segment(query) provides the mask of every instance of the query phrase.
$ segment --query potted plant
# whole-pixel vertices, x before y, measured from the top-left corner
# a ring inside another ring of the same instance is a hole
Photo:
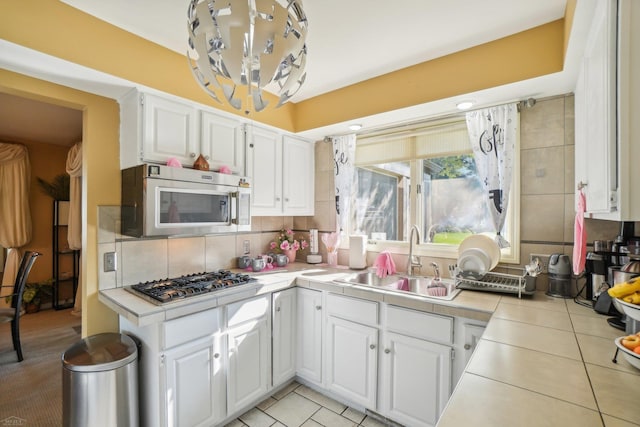
[[[67,174],[59,174],[53,178],[52,182],[48,182],[41,178],[37,176],[37,181],[40,187],[43,192],[51,197],[55,200],[64,201],[68,201],[70,194],[70,176]]]
[[[295,260],[297,250],[304,249],[308,247],[308,243],[303,239],[298,240],[294,238],[294,233],[291,229],[281,230],[281,231],[276,240],[271,242],[269,247],[272,250],[286,254],[289,259],[289,262],[294,262]]]
[[[28,283],[26,284],[23,292],[22,305],[26,313],[34,313],[39,311],[43,298],[50,297],[53,293],[52,284],[54,279],[49,279],[45,281],[36,283]],[[12,296],[7,296],[5,300],[10,303]]]

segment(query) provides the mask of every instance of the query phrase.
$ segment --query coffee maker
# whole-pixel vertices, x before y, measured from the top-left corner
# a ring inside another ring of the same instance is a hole
[[[586,274],[586,297],[588,301],[595,302],[604,288],[606,288],[608,268],[610,263],[610,258],[604,253],[592,252],[588,252],[586,256],[585,268]]]

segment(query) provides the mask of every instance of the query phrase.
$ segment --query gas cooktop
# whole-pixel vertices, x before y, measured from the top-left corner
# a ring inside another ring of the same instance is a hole
[[[144,282],[129,286],[132,292],[156,304],[161,304],[184,299],[189,297],[201,295],[246,284],[257,281],[257,279],[245,274],[233,273],[227,270],[220,270],[212,272],[197,273],[176,278],[170,278]]]

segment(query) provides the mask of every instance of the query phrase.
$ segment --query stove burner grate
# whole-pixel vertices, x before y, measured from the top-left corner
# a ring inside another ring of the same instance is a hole
[[[233,273],[227,270],[220,270],[212,272],[199,273],[168,279],[170,278],[153,281],[143,282],[131,286],[132,289],[161,303],[165,303],[232,287],[254,282],[257,279],[245,274]]]

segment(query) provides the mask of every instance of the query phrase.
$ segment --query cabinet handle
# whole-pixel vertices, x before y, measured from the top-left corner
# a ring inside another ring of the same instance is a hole
[[[467,350],[471,349],[471,345],[469,344],[465,344],[464,347],[465,350]]]
[[[280,312],[281,308],[282,307],[277,307],[276,310],[276,312]]]
[[[208,161],[210,158],[210,156],[206,155],[205,157],[205,161],[206,159]]]
[[[254,148],[254,144],[252,143],[250,143],[249,146],[250,148]]]
[[[317,309],[315,310],[321,310],[321,306],[319,305],[318,304],[315,308]]]
[[[196,156],[196,154],[194,153],[190,153],[190,157],[193,158],[197,157]]]
[[[214,356],[215,359],[217,359],[221,356],[220,355],[219,353],[215,353]]]
[[[385,354],[389,354],[391,351],[391,350],[387,348],[387,349],[384,350]]]
[[[375,349],[376,345],[375,347],[375,344],[370,344],[370,349],[373,349],[371,350]]]

